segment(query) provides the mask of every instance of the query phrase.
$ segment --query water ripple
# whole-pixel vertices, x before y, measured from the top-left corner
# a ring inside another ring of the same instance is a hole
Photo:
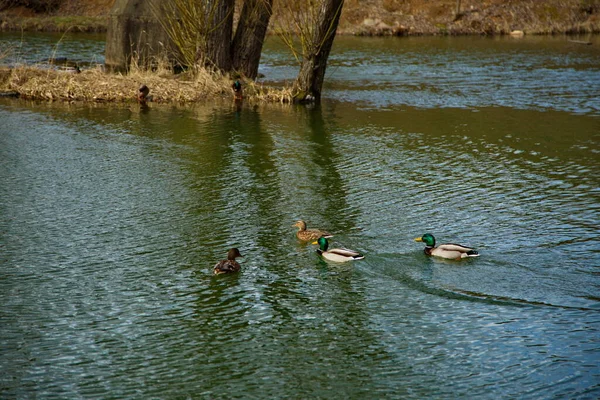
[[[597,398],[599,282],[598,178],[596,117],[495,107],[472,110],[393,107],[372,112],[344,102],[325,102],[321,109],[208,106],[176,111],[155,106],[147,116],[116,108],[19,104],[0,105],[0,278],[1,315],[0,386],[7,397],[177,397],[286,397],[361,398],[374,397],[564,397],[572,393]],[[299,218],[336,233],[331,243],[364,251],[366,260],[338,265],[320,260],[313,245],[297,242],[292,225]],[[456,262],[429,258],[412,238],[431,230],[439,241],[459,241],[479,249],[481,258]],[[211,269],[233,245],[242,249],[242,272],[232,276],[214,276]]]

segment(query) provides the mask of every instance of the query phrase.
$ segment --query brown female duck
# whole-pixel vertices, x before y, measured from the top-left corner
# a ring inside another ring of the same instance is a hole
[[[237,257],[243,257],[237,248],[231,248],[228,252],[227,259],[219,261],[214,267],[214,274],[218,274],[231,273],[239,272],[241,268],[240,264],[234,259]]]
[[[333,237],[333,235],[323,230],[317,229],[307,229],[306,221],[299,220],[292,226],[298,227],[298,231],[296,233],[297,238],[302,241],[314,241],[321,237],[329,238]]]

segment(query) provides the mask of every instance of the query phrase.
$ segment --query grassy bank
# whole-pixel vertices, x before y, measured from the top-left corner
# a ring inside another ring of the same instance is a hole
[[[5,31],[47,32],[81,32],[85,33],[106,32],[107,22],[107,17],[75,16],[44,16],[22,17],[17,17],[9,15],[0,16],[0,30]]]
[[[107,19],[114,0],[0,0],[0,31],[16,31],[75,32],[106,32]]]
[[[528,34],[600,33],[600,0],[461,0],[460,10],[456,10],[457,0],[346,0],[338,29],[339,34],[362,35],[460,35],[475,34],[492,35],[507,34],[515,30],[520,30]],[[41,12],[23,6],[3,8],[0,14],[0,30],[49,31],[102,32],[106,30],[109,12],[114,0],[53,0],[54,7]],[[275,12],[272,25],[277,25],[277,2],[282,0],[275,0]]]
[[[134,70],[127,75],[115,74],[107,74],[100,69],[91,69],[76,73],[70,70],[43,69],[35,67],[19,67],[15,68],[0,68],[0,93],[9,94],[23,98],[56,101],[109,102],[136,102],[137,91],[141,84],[149,86],[152,102],[163,103],[193,103],[217,97],[232,98],[231,81],[228,77],[213,74],[206,71],[200,71],[193,74],[188,73],[176,74],[167,69],[152,71]],[[291,102],[291,91],[286,88],[279,89],[266,87],[252,82],[244,83],[244,98],[250,102]]]

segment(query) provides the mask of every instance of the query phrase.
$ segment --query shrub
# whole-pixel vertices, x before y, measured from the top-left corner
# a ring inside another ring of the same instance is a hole
[[[0,11],[5,10],[11,8],[20,7],[24,7],[32,10],[37,13],[42,12],[48,12],[56,10],[61,4],[61,0],[0,0]]]

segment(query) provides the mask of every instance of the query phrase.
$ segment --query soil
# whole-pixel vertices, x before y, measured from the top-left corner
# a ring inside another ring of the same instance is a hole
[[[516,32],[526,34],[555,34],[600,33],[600,0],[403,0],[346,0],[338,29],[338,34],[359,35],[393,35],[397,36],[414,35],[466,35],[470,34],[487,35],[508,34]],[[41,12],[25,7],[7,7],[11,0],[0,0],[0,30],[53,31],[105,31],[109,12],[115,0],[53,0],[59,7]],[[51,0],[39,0],[38,3],[49,2]]]
[[[485,35],[508,34],[518,31],[529,34],[586,33],[600,32],[600,0],[437,0],[433,1],[411,0],[347,0],[343,16],[342,31],[354,34],[378,35],[382,34],[403,35],[452,35],[481,34]]]

